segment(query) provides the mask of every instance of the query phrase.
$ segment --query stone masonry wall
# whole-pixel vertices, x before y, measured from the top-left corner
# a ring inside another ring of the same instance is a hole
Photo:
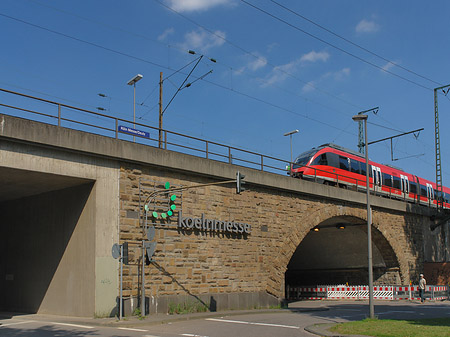
[[[153,263],[145,267],[146,293],[152,303],[158,298],[190,295],[194,297],[227,294],[256,294],[265,293],[279,299],[284,298],[284,275],[288,264],[295,250],[312,228],[333,217],[348,216],[366,221],[366,208],[335,202],[314,199],[310,197],[252,186],[240,195],[236,195],[234,184],[202,187],[183,191],[181,200],[183,216],[198,218],[203,214],[205,218],[247,223],[253,226],[249,235],[194,231],[184,231],[177,228],[178,206],[172,219],[156,226],[156,236],[157,246]],[[144,180],[159,181],[168,181],[173,185],[188,186],[216,182],[208,178],[147,167],[122,165],[120,180],[120,240],[129,242],[130,264],[124,267],[124,297],[139,298],[141,244],[143,237],[140,220],[143,214],[139,194],[139,183]],[[374,210],[373,215],[373,225],[382,235],[383,239],[390,245],[393,256],[386,257],[390,268],[398,268],[402,284],[409,284],[410,274],[423,259],[421,251],[415,244],[421,240],[424,219]],[[393,279],[389,274],[380,279]]]

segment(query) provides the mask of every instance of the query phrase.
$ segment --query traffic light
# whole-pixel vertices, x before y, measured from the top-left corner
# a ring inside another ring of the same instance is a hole
[[[128,242],[124,242],[122,245],[123,250],[122,253],[123,254],[122,259],[123,264],[128,265],[129,261],[128,260]]]
[[[239,194],[244,191],[245,191],[245,186],[244,188],[245,183],[244,181],[245,175],[242,174],[238,171],[237,170],[236,177],[236,193]]]

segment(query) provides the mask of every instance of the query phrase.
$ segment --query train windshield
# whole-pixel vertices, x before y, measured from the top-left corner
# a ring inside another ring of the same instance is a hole
[[[314,150],[310,150],[301,154],[294,160],[294,164],[293,167],[294,169],[297,168],[307,165],[310,160],[318,151],[318,149],[312,149]]]

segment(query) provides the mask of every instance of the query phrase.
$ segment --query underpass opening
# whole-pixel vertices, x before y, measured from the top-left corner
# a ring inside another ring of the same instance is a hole
[[[92,286],[95,273],[93,260],[95,245],[95,228],[92,216],[95,212],[94,182],[90,180],[38,172],[0,167],[0,253],[2,257],[0,261],[0,310],[5,311],[29,313],[44,313],[70,315],[80,315],[87,310],[93,311],[93,291]]]
[[[300,243],[290,260],[285,275],[285,289],[323,285],[368,285],[368,257],[367,226],[363,219],[342,216],[328,219],[312,229]],[[396,256],[390,244],[378,230],[372,226],[372,247],[374,284],[401,284],[399,264]]]

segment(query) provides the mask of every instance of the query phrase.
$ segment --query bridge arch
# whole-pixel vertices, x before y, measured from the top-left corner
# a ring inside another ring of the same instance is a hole
[[[280,251],[277,265],[273,267],[273,272],[285,280],[285,284],[280,285],[280,292],[286,286],[329,284],[368,284],[367,261],[367,226],[366,209],[327,204],[317,208],[290,226],[289,231],[280,245]],[[409,280],[408,258],[412,258],[411,252],[405,251],[402,247],[408,246],[403,227],[399,225],[399,219],[406,220],[401,216],[396,220],[382,212],[373,212],[372,232],[374,279],[374,284],[406,284]],[[267,291],[271,293],[277,294],[275,285],[269,282]]]

